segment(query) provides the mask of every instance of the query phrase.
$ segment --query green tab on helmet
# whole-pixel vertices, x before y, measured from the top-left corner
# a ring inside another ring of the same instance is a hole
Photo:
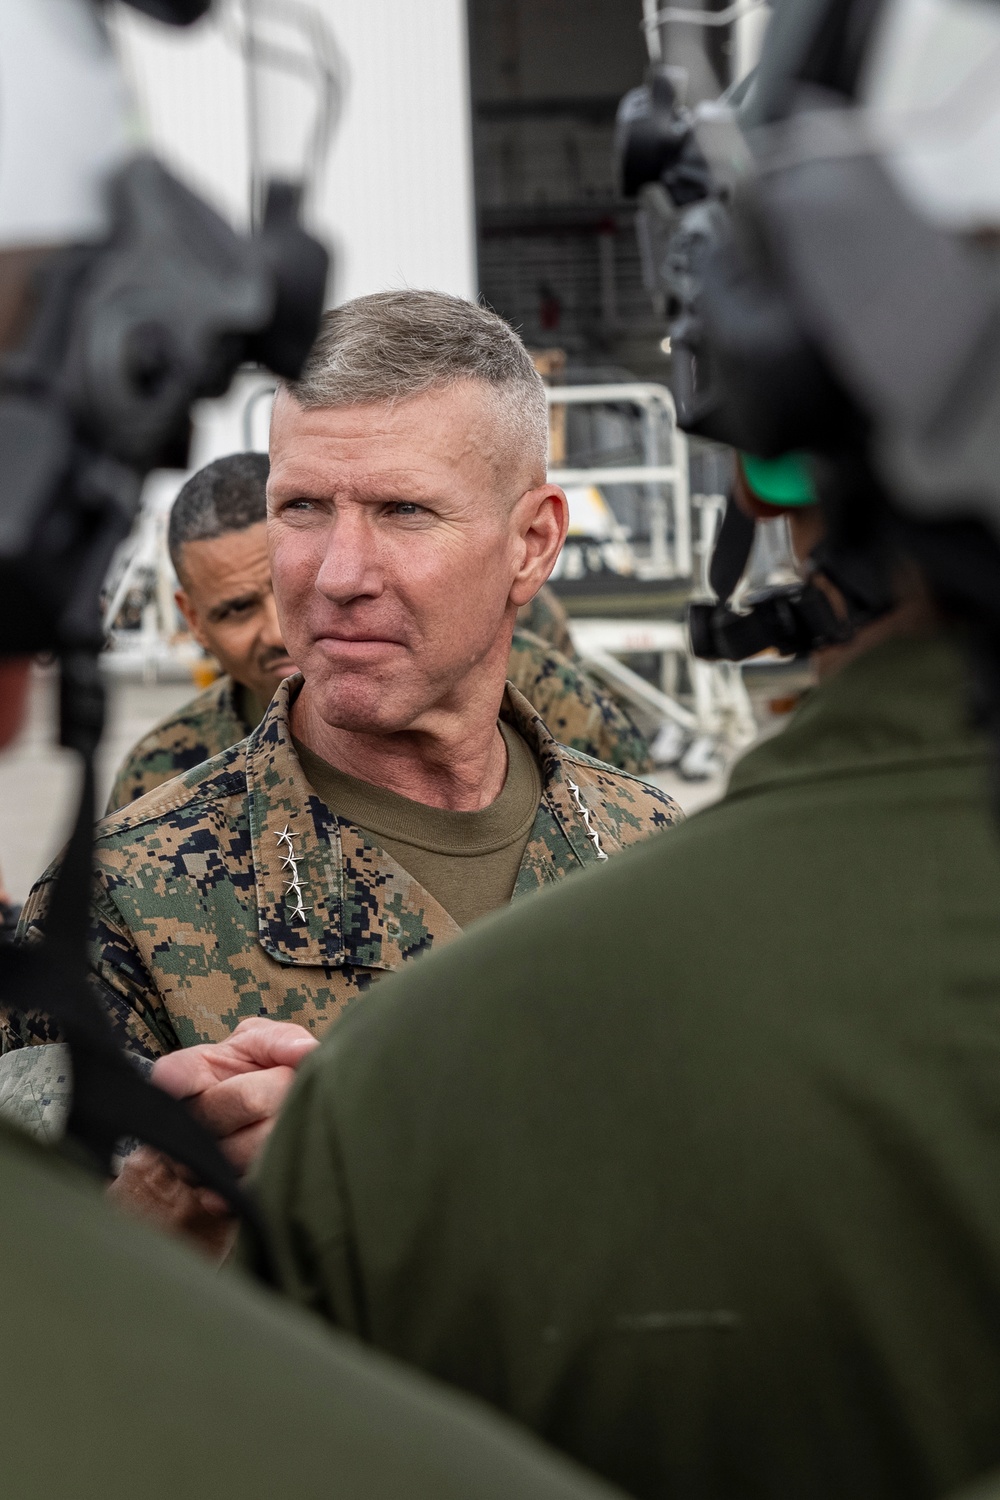
[[[773,460],[760,459],[742,452],[740,456],[744,476],[750,489],[759,500],[775,506],[802,506],[816,504],[818,499],[809,474],[804,454],[790,453]]]

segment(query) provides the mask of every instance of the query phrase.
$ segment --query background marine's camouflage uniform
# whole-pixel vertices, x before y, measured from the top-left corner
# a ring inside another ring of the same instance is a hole
[[[99,826],[89,943],[92,976],[123,1042],[144,1056],[226,1037],[245,1016],[292,1020],[320,1032],[378,975],[460,935],[457,923],[418,882],[359,828],[331,812],[309,786],[290,739],[289,705],[302,679],[290,678],[281,685],[263,722],[247,740],[153,792]],[[542,776],[542,796],[515,887],[514,899],[666,828],[680,818],[678,808],[664,792],[559,744],[517,690],[509,687],[501,712],[535,752]],[[35,886],[23,911],[22,937],[41,929],[56,873],[53,865]],[[11,1019],[6,1024],[6,1046],[54,1039],[43,1018]]]
[[[558,742],[623,770],[639,775],[650,768],[647,740],[613,699],[596,687],[577,665],[530,631],[519,627],[514,632],[507,677],[530,702]],[[231,678],[223,677],[196,698],[159,723],[135,744],[116,776],[107,807],[108,815],[119,810],[154,788],[191,769],[244,739],[255,726],[244,721],[239,706],[239,691]]]
[[[245,738],[255,726],[246,723],[237,705],[238,687],[230,676],[222,676],[201,694],[156,725],[136,743],[116,775],[106,811],[109,815],[128,805],[154,788],[195,767]]]
[[[578,664],[526,629],[518,628],[514,633],[508,665],[508,678],[532,705],[557,742],[635,775],[649,770],[651,763],[646,739],[610,695],[595,686]]]
[[[571,661],[580,662],[574,646],[569,624],[569,617],[563,604],[550,585],[545,584],[536,594],[530,602],[519,609],[517,617],[517,625],[543,640]]]

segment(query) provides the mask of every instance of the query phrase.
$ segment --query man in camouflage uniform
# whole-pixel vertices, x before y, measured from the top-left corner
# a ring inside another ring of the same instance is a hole
[[[126,1045],[146,1057],[227,1037],[241,1019],[263,1015],[321,1032],[369,982],[461,934],[456,920],[363,830],[327,807],[309,784],[292,741],[288,713],[302,682],[295,677],[282,684],[263,722],[246,740],[100,824],[91,938],[93,976]],[[534,751],[541,773],[543,791],[515,884],[515,898],[590,866],[675,821],[678,813],[666,796],[650,786],[559,745],[522,695],[508,687],[501,713]],[[35,886],[23,913],[27,928],[42,923],[56,867]],[[47,1039],[27,1030],[17,1040]]]
[[[528,699],[561,744],[638,776],[651,769],[647,739],[610,695],[596,686],[576,663],[529,630],[518,626],[513,634],[507,679]],[[109,816],[155,788],[246,738],[252,729],[238,707],[240,683],[226,673],[189,703],[161,721],[137,742],[116,774],[107,808]]]
[[[98,830],[90,944],[92,978],[123,1041],[146,1058],[169,1054],[171,1089],[189,1094],[185,1059],[202,1072],[206,1047],[247,1089],[214,1119],[202,1099],[201,1112],[246,1167],[293,1076],[267,1054],[268,1022],[296,1023],[306,1040],[322,1031],[372,980],[457,937],[466,923],[608,857],[676,821],[677,807],[655,787],[560,744],[518,689],[504,682],[517,609],[534,595],[558,556],[568,520],[563,491],[545,482],[545,395],[520,341],[496,316],[463,300],[407,291],[361,299],[330,314],[301,383],[279,394],[272,423],[268,530],[274,593],[287,645],[303,674],[285,680],[249,738],[113,815]],[[28,898],[21,930],[43,928],[54,877],[50,870]],[[51,1039],[43,1021],[8,1022],[8,1045]],[[246,1027],[235,1050],[228,1039],[243,1020],[265,1050],[248,1061]]]
[[[160,723],[135,746],[115,778],[108,807],[110,813],[242,739],[258,724],[280,681],[296,669],[284,645],[273,598],[266,535],[266,485],[269,465],[266,453],[232,454],[208,464],[185,482],[174,501],[168,528],[168,547],[179,585],[174,598],[197,642],[222,665],[223,676],[197,698]]]
[[[111,813],[243,740],[259,722],[281,678],[294,670],[284,648],[274,606],[266,550],[266,490],[268,460],[265,454],[245,453],[221,457],[192,476],[180,490],[171,512],[168,537],[171,559],[181,585],[174,597],[196,639],[223,666],[223,675],[199,696],[155,725],[130,751],[115,777],[106,810]],[[588,678],[575,659],[564,610],[550,589],[542,588],[543,602],[533,601],[520,612],[511,647],[507,678],[526,696],[560,743],[638,775],[650,768],[647,741],[618,704]]]

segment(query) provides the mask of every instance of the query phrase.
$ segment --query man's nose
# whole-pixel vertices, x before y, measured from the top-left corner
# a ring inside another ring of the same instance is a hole
[[[278,619],[277,608],[273,593],[268,593],[264,602],[262,626],[260,636],[260,644],[267,649],[278,647],[284,648],[283,633]]]
[[[332,603],[345,604],[358,597],[377,597],[383,590],[384,584],[376,536],[363,508],[345,507],[338,515],[329,530],[326,549],[316,580],[317,591]]]

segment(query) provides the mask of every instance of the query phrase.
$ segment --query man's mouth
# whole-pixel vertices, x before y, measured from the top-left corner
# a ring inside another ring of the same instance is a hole
[[[401,644],[398,640],[390,637],[372,634],[345,635],[335,634],[322,636],[320,639],[330,641],[336,644],[368,644],[372,643]]]
[[[345,628],[325,632],[316,637],[317,643],[332,650],[369,647],[404,646],[405,642],[399,638],[372,630],[361,630]]]
[[[338,635],[318,636],[316,644],[329,656],[345,658],[358,658],[380,654],[388,651],[402,649],[404,643],[392,638],[373,635]]]

